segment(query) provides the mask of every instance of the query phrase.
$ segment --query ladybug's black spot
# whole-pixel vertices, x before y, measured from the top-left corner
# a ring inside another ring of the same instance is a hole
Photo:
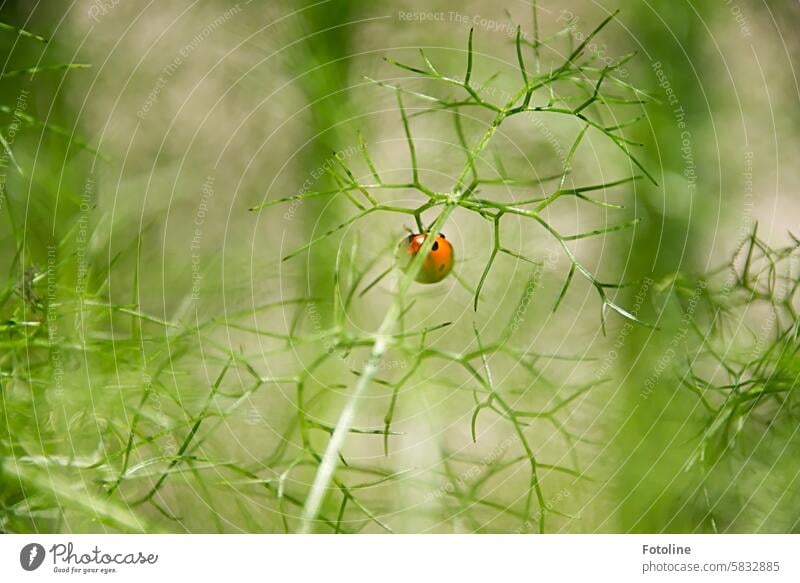
[[[445,267],[445,265],[443,264],[439,266],[439,270],[440,272],[444,271]]]
[[[439,244],[438,242],[434,242],[432,249],[433,251],[437,251],[439,246]]]

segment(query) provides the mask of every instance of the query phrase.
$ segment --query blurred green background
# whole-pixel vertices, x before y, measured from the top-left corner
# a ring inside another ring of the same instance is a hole
[[[798,2],[728,1],[539,2],[535,26],[531,2],[182,1],[156,4],[95,0],[70,4],[3,2],[0,37],[6,56],[0,80],[3,149],[0,235],[0,377],[0,528],[7,532],[296,532],[313,477],[344,403],[367,361],[371,339],[393,298],[393,247],[415,224],[411,215],[373,213],[284,262],[280,259],[352,218],[354,207],[344,196],[321,196],[250,211],[269,200],[338,187],[330,172],[335,151],[366,184],[372,174],[361,154],[359,132],[384,180],[407,181],[410,161],[396,94],[372,79],[426,93],[439,86],[385,62],[384,56],[422,68],[421,48],[443,72],[463,76],[469,30],[474,27],[475,77],[482,84],[497,71],[496,100],[519,84],[514,32],[520,25],[530,68],[537,37],[547,43],[537,75],[546,75],[613,10],[621,11],[584,49],[590,67],[601,68],[636,51],[615,75],[653,98],[642,104],[608,104],[608,124],[642,118],[623,132],[658,185],[639,180],[597,193],[625,210],[566,203],[547,215],[563,232],[579,232],[639,217],[635,228],[582,240],[571,247],[602,281],[628,284],[605,291],[644,326],[602,308],[595,289],[578,275],[555,313],[552,309],[571,266],[557,244],[529,222],[511,216],[503,224],[503,246],[538,263],[501,254],[491,269],[475,312],[472,299],[493,244],[491,223],[458,207],[444,229],[457,254],[456,274],[434,286],[413,286],[402,324],[411,345],[445,356],[422,361],[404,344],[389,351],[362,400],[315,528],[317,532],[536,532],[543,513],[545,532],[796,532],[800,527],[797,403],[796,249],[800,87],[796,78]],[[561,173],[576,135],[571,121],[533,114],[504,128],[480,162],[486,168],[530,179]],[[404,94],[423,178],[439,192],[451,187],[465,160],[448,113],[421,114],[432,103]],[[576,185],[607,183],[635,172],[627,158],[600,136],[589,133],[569,165]],[[524,418],[518,429],[491,408],[481,409],[471,436],[477,381],[458,361],[497,342],[517,317],[508,345],[470,363],[517,410],[546,412]],[[478,138],[488,119],[464,110],[463,129],[470,144]],[[401,207],[422,202],[412,188],[374,194]],[[530,447],[536,458],[539,495],[528,505]],[[382,435],[394,391],[393,436]],[[530,189],[505,188],[510,201],[532,196]]]

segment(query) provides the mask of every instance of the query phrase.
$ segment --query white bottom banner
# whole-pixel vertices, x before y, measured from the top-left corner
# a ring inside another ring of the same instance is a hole
[[[0,535],[0,581],[176,581],[186,577],[202,577],[203,582],[217,578],[236,581],[255,576],[264,581],[323,581],[327,583],[446,581],[486,583],[494,581],[675,581],[763,581],[767,582],[800,581],[800,537],[793,535],[422,535],[385,536],[375,535],[339,536],[309,535],[34,535]]]

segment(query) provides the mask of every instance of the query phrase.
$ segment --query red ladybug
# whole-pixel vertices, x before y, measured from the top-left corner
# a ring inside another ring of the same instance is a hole
[[[454,256],[453,247],[443,234],[439,234],[433,244],[429,253],[415,279],[420,283],[430,284],[439,282],[451,272],[454,262]],[[427,238],[427,234],[416,234],[412,233],[400,242],[398,253],[398,262],[402,270],[407,269]]]

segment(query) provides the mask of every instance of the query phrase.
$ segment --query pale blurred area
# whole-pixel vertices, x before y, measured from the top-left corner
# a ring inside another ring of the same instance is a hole
[[[95,181],[98,230],[91,244],[109,257],[141,245],[141,310],[191,327],[210,318],[237,323],[212,335],[219,346],[251,358],[262,377],[290,376],[313,361],[320,345],[286,346],[280,338],[257,333],[315,335],[331,322],[334,277],[357,243],[356,264],[376,260],[367,282],[389,266],[380,257],[415,224],[410,216],[372,214],[286,262],[281,258],[354,215],[346,199],[322,198],[250,212],[255,204],[333,185],[322,166],[339,150],[359,179],[370,182],[370,171],[357,151],[359,130],[384,178],[408,180],[409,158],[394,92],[369,81],[373,78],[424,92],[433,84],[384,62],[384,56],[421,67],[420,46],[444,72],[463,76],[468,32],[473,26],[478,82],[499,71],[498,87],[512,89],[519,83],[514,41],[516,24],[532,39],[532,4],[524,1],[285,2],[81,1],[68,8],[37,7],[27,28],[51,30],[61,54],[92,67],[71,72],[59,90],[59,108],[74,112],[74,130],[103,154],[70,153],[61,187],[76,191],[87,174]],[[621,13],[592,43],[599,65],[636,50],[624,79],[662,102],[620,111],[620,123],[644,113],[643,119],[625,133],[659,186],[641,180],[600,193],[605,200],[626,206],[620,211],[565,202],[547,215],[566,234],[640,217],[635,229],[583,241],[571,247],[603,281],[658,281],[677,270],[702,273],[726,261],[756,222],[763,239],[781,245],[798,226],[800,114],[796,71],[798,3],[750,1],[682,4],[635,1],[625,2],[539,1],[538,32],[546,40],[568,25],[585,36],[617,6]],[[639,403],[641,384],[669,342],[671,325],[633,330],[612,311],[603,336],[597,292],[578,276],[557,313],[551,311],[570,267],[558,244],[530,222],[509,217],[504,223],[503,245],[546,265],[513,341],[536,369],[535,375],[506,354],[474,363],[525,409],[551,409],[590,383],[598,383],[550,419],[533,420],[524,429],[538,460],[550,532],[685,531],[700,523],[681,473],[689,438],[699,429],[688,421],[696,404],[675,402],[675,387],[661,387],[662,399]],[[508,532],[537,530],[519,516],[530,479],[523,449],[510,424],[488,409],[480,413],[475,444],[469,430],[475,404],[469,376],[451,364],[430,361],[400,391],[388,456],[381,435],[350,435],[344,451],[348,463],[402,476],[360,492],[363,501],[397,532]],[[475,327],[487,343],[496,340],[529,284],[533,265],[504,255],[496,260],[475,312],[472,295],[492,247],[491,223],[459,209],[443,230],[456,249],[458,276],[434,287],[417,286],[407,324],[413,329],[452,323],[427,339],[437,350],[459,352],[475,349]],[[204,454],[258,466],[284,444],[288,453],[258,475],[273,478],[288,470],[287,491],[302,499],[316,468],[305,463],[287,470],[298,442],[282,443],[297,414],[295,388],[266,384],[247,398],[202,445]],[[232,486],[215,471],[207,474],[212,494],[194,485],[199,475],[174,480],[163,491],[188,531],[283,530],[277,504],[248,486]],[[510,122],[479,164],[498,173],[497,157],[510,173],[527,178],[559,173],[576,131],[572,119],[532,118]],[[423,179],[439,190],[451,189],[465,162],[447,113],[411,117]],[[574,159],[570,184],[597,184],[627,177],[636,169],[601,136],[589,134]],[[327,389],[312,414],[332,426],[368,352],[361,348],[315,372],[316,385]],[[392,298],[393,274],[358,299],[346,323],[355,334],[375,332]],[[356,417],[355,427],[381,427],[392,390],[376,382]],[[241,317],[234,315],[263,305],[302,297],[318,298],[313,319],[305,306],[291,305]],[[395,383],[407,370],[409,357],[392,352],[378,378]],[[423,202],[419,192],[400,190],[375,192],[380,201],[406,206]],[[126,274],[110,281],[109,294],[126,302],[132,280]],[[221,362],[217,355],[195,370],[198,379],[213,381]],[[733,531],[746,531],[762,523],[744,513],[725,524]],[[640,285],[612,292],[618,304],[630,310]],[[465,121],[469,143],[479,137],[485,115]],[[658,61],[678,101],[671,105],[653,65]],[[773,495],[762,482],[745,504],[757,506]],[[652,322],[659,302],[646,300],[636,316]],[[241,372],[226,379],[231,393],[249,386]],[[499,197],[535,197],[525,189],[495,189]],[[403,96],[411,115],[430,104]],[[321,453],[329,435],[318,430],[312,441]],[[565,37],[557,36],[552,44],[566,57]],[[690,162],[697,179],[692,189],[685,173]],[[683,107],[685,128],[680,126],[675,107]],[[174,529],[153,509],[151,519]],[[464,492],[461,498],[443,490],[449,485]],[[13,14],[29,14],[22,2]],[[299,508],[285,509],[293,522]],[[784,529],[776,520],[763,529]],[[371,522],[363,531],[381,531]]]

